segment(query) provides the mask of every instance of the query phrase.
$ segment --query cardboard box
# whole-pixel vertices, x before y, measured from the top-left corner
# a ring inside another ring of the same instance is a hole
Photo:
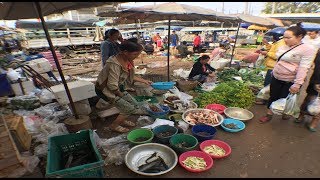
[[[25,94],[27,94],[31,92],[35,89],[35,87],[33,83],[33,81],[24,81],[22,82],[21,82],[23,90],[24,90]],[[19,83],[15,83],[11,84],[11,87],[15,95],[18,96],[24,95],[22,91],[21,86],[20,87]]]
[[[48,60],[44,58],[40,58],[38,59],[32,60],[27,63],[27,65],[28,65],[37,72],[39,73],[43,73],[52,71],[52,67],[49,61],[50,60]]]

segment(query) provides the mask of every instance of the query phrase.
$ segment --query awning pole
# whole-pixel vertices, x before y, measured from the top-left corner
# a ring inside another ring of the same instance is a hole
[[[69,89],[60,66],[58,59],[53,46],[50,35],[49,35],[47,27],[43,17],[41,9],[40,4],[39,2],[34,2],[40,19],[41,19],[41,21],[44,31],[46,35],[47,40],[51,51],[56,65],[60,76],[62,80],[64,86],[70,103],[73,114],[77,120],[79,117],[76,111],[75,106],[72,99]]]
[[[232,50],[231,59],[229,65],[230,68],[231,66],[234,55],[234,53],[236,46],[238,36],[240,25],[241,24],[239,21],[238,25],[237,32],[236,34],[234,46]]]
[[[167,45],[168,49],[167,58],[167,71],[168,83],[170,80],[170,70],[169,66],[170,52],[170,30],[171,26],[170,28],[171,22],[171,18],[169,15],[168,28],[168,34]]]

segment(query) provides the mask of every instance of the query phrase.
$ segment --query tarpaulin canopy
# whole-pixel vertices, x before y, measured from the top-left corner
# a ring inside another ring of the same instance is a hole
[[[65,11],[78,9],[85,8],[96,7],[104,5],[119,4],[119,2],[16,2],[0,2],[0,19],[9,20],[27,19],[32,18],[40,18],[42,23],[43,28],[45,32],[49,45],[51,51],[58,70],[60,76],[63,84],[65,88],[71,107],[73,113],[76,119],[80,119],[76,111],[75,106],[73,101],[67,84],[62,71],[54,48],[49,34],[48,29],[44,20],[44,16],[57,13],[61,13]]]
[[[46,22],[48,29],[59,29],[77,27],[95,27],[94,22],[95,24],[96,20],[78,21],[74,21],[70,20],[60,19],[61,20],[56,20],[46,21]],[[27,21],[23,20],[20,20],[16,21],[16,26],[17,28],[28,29],[42,29],[42,25],[41,22]]]

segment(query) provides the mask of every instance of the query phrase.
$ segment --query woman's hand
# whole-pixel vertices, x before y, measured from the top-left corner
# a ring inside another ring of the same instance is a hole
[[[208,76],[213,77],[215,77],[216,76],[214,72],[212,72],[208,74]]]
[[[260,53],[263,55],[265,55],[269,52],[267,51],[262,51]]]
[[[295,84],[294,84],[289,88],[289,92],[292,94],[295,94],[299,92],[300,90],[301,85]]]

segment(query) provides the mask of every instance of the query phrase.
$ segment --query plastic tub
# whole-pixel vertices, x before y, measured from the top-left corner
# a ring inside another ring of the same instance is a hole
[[[198,141],[200,142],[211,139],[213,138],[217,131],[216,128],[209,125],[201,124],[197,125],[194,125],[191,130],[192,130],[192,135],[197,138]]]
[[[129,132],[127,136],[128,141],[135,145],[139,144],[150,143],[152,140],[154,136],[154,134],[150,129],[144,128],[137,128],[139,129],[135,129]]]
[[[161,125],[157,126],[152,130],[154,134],[156,140],[160,143],[165,144],[169,144],[169,141],[172,136],[178,133],[178,129],[176,127],[168,125]]]
[[[225,119],[223,123],[222,122],[221,126],[225,131],[230,132],[238,132],[244,130],[246,126],[245,127],[245,123],[239,120],[234,119],[230,118],[226,118],[228,119]],[[234,129],[226,127],[226,124],[231,124],[231,123],[235,124],[238,128],[239,129]]]
[[[163,119],[167,117],[167,115],[170,111],[170,108],[168,106],[160,105],[160,106],[163,111],[164,112],[156,112],[149,110],[151,109],[146,109],[146,110],[151,117],[156,118],[163,118]]]
[[[198,145],[198,141],[194,136],[187,134],[180,133],[171,137],[169,141],[171,147],[178,153],[182,153],[188,151],[194,150],[197,146]]]
[[[214,110],[215,111],[222,115],[223,113],[224,115],[224,111],[226,108],[227,107],[221,104],[209,104],[204,108],[207,109]]]
[[[190,151],[182,153],[179,157],[179,163],[182,167],[191,172],[197,173],[201,172],[206,171],[213,167],[213,159],[207,154],[201,151]],[[205,169],[197,170],[199,169],[194,169],[190,168],[185,165],[184,165],[183,161],[189,157],[191,156],[196,157],[203,158],[206,163],[207,167],[206,165]]]
[[[230,155],[231,153],[231,147],[225,142],[218,140],[205,140],[207,141],[203,141],[200,145],[200,149],[205,153],[206,153],[212,157],[212,158],[217,159],[224,158]],[[219,146],[219,147],[224,149],[225,150],[225,154],[223,156],[219,156],[212,154],[210,154],[204,151],[205,147],[210,146],[213,145]]]
[[[173,88],[173,86],[177,83],[173,82],[155,82],[150,85],[155,89],[162,90],[168,90]]]

